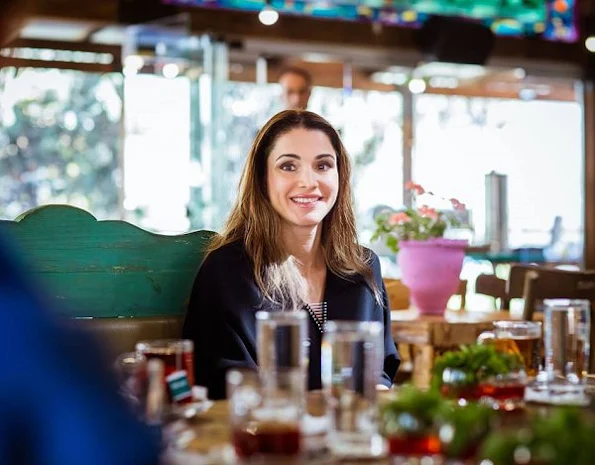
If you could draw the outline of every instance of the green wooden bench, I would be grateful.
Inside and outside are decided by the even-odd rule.
[[[18,248],[30,277],[40,288],[54,310],[60,315],[76,319],[76,323],[98,334],[105,342],[110,355],[133,349],[136,341],[145,338],[179,337],[184,313],[186,309],[195,275],[202,261],[206,246],[214,234],[208,230],[173,236],[153,234],[124,221],[111,220],[101,221],[82,209],[65,205],[46,205],[26,212],[14,221],[0,221],[0,233],[9,236]]]

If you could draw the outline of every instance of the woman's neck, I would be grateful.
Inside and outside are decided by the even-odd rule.
[[[287,253],[295,258],[303,273],[307,275],[312,271],[325,267],[325,262],[324,255],[321,244],[321,226],[317,226],[310,228],[285,227],[282,231],[282,239],[284,247]]]

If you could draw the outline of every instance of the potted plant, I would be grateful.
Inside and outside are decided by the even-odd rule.
[[[482,443],[489,434],[498,424],[495,410],[488,406],[477,403],[469,403],[461,406],[454,404],[442,410],[438,417],[440,442],[442,455],[448,459],[451,459],[453,464],[469,461],[475,458]]]
[[[398,212],[383,212],[375,218],[376,228],[371,240],[383,239],[391,250],[398,253],[397,260],[402,272],[402,281],[410,289],[411,301],[422,314],[443,314],[449,299],[457,289],[466,248],[468,244],[466,240],[446,239],[444,235],[447,229],[462,225],[457,216],[465,210],[465,205],[454,198],[447,200],[452,208],[448,211],[440,211],[425,204],[417,207],[417,196],[436,197],[432,192],[426,192],[421,185],[410,182],[405,185],[412,193],[414,206]]]
[[[445,397],[472,401],[482,399],[491,400],[494,406],[506,408],[509,404],[514,407],[523,399],[526,382],[523,359],[519,354],[498,351],[494,345],[488,344],[476,344],[462,347],[458,350],[448,351],[436,358],[433,369],[432,386],[440,391]]]
[[[595,443],[592,439],[595,435],[595,426],[591,417],[578,409],[571,407],[560,407],[555,410],[548,412],[547,416],[538,415],[534,416],[525,428],[511,428],[494,431],[482,445],[479,456],[495,465],[583,465],[592,464],[595,456]]]
[[[436,455],[440,453],[440,444],[436,421],[437,416],[444,407],[445,401],[437,391],[421,391],[412,385],[405,385],[399,390],[396,398],[383,404],[380,408],[380,431],[387,439],[390,456],[398,457],[423,456]]]

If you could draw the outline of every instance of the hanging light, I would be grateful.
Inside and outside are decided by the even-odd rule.
[[[276,23],[279,18],[279,13],[273,8],[269,5],[268,0],[265,5],[261,11],[260,11],[258,16],[261,23],[267,26],[270,26]]]
[[[595,53],[595,36],[589,36],[585,41],[585,45],[588,51],[594,53]]]
[[[173,79],[179,75],[180,70],[178,65],[174,63],[168,63],[163,66],[162,71],[163,76],[168,79]]]
[[[414,78],[409,81],[408,87],[410,92],[414,94],[420,94],[426,91],[426,84],[424,80],[419,78]]]

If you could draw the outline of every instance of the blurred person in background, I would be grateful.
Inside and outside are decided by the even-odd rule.
[[[312,80],[312,76],[307,70],[298,67],[290,66],[282,70],[278,77],[278,81],[282,88],[282,95],[283,109],[288,110],[307,110],[309,99],[311,94]]]
[[[36,289],[26,280],[12,243],[5,237],[0,237],[0,411],[0,465],[155,465],[159,464],[160,442],[158,434],[135,418],[118,391],[117,383],[100,351],[87,336],[67,328],[54,318]],[[0,48],[16,37],[31,10],[29,0],[0,0]]]

